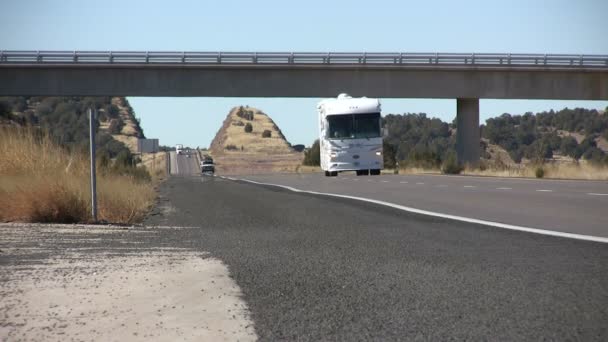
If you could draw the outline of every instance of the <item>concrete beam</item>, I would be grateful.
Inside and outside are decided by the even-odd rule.
[[[457,158],[460,165],[468,165],[474,167],[478,166],[480,157],[480,140],[479,117],[479,99],[463,98],[459,98],[457,101],[457,135],[456,139]]]
[[[385,98],[450,98],[527,99],[557,99],[608,100],[608,70],[566,69],[485,68],[453,69],[437,67],[414,68],[402,67],[319,65],[310,66],[266,65],[217,65],[211,66],[165,65],[22,65],[5,64],[0,66],[0,95],[9,96],[29,95],[50,96],[173,96],[226,97],[333,97],[344,91],[352,95]]]

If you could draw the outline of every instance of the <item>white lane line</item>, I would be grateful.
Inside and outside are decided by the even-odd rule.
[[[405,181],[400,181],[401,184],[406,184],[409,182]]]
[[[223,178],[221,179],[226,179],[234,181],[238,180],[236,179],[231,177],[225,176],[217,176],[213,175],[216,177]]]
[[[373,199],[332,193],[325,193],[313,191],[303,190],[288,186],[276,184],[259,182],[246,179],[239,180],[260,185],[280,187],[295,192],[306,193],[325,196],[350,199],[382,205],[409,212],[424,215],[449,219],[459,221],[512,230],[528,232],[537,234],[597,242],[608,243],[608,238],[604,237],[562,232],[543,229],[520,226],[490,221],[483,220],[454,215],[441,213],[409,207],[388,202]]]
[[[553,190],[543,189],[538,189],[540,190],[536,190],[536,192],[553,192]]]
[[[476,186],[468,185],[466,185],[462,187],[466,188],[476,188]]]
[[[389,181],[384,180],[381,182],[385,183],[389,183]]]
[[[499,190],[512,190],[512,188],[508,187],[500,187],[495,189]]]
[[[608,196],[608,193],[587,193],[587,195],[598,196]]]
[[[423,185],[426,183],[420,182],[415,183],[418,185]]]
[[[442,188],[448,187],[448,185],[438,185],[435,187]]]

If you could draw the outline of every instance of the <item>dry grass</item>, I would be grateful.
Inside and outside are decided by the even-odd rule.
[[[56,145],[47,137],[36,137],[33,131],[28,129],[0,128],[0,221],[43,222],[62,222],[66,223],[90,221],[89,166],[87,156],[68,153]],[[116,176],[107,171],[100,170],[98,174],[98,219],[118,223],[133,223],[142,220],[154,200],[155,196],[152,184],[140,182],[128,176]]]
[[[112,138],[118,141],[123,143],[131,152],[132,153],[137,153],[137,144],[138,138],[135,136],[129,136],[121,134],[111,134]]]
[[[608,167],[596,166],[586,162],[579,162],[578,164],[574,163],[548,163],[541,166],[544,172],[543,178],[556,179],[602,180],[608,180]],[[501,167],[473,168],[467,168],[460,174],[467,175],[512,178],[535,178],[536,169],[540,166],[533,164],[516,164],[514,165]],[[441,170],[437,169],[413,168],[403,168],[399,170],[399,174],[441,174]],[[392,170],[385,172],[392,173]]]
[[[320,166],[299,165],[298,165],[297,164],[295,172],[300,173],[318,173],[323,171]]]
[[[262,154],[233,153],[229,154],[213,155],[217,174],[236,175],[274,173],[285,173],[298,172],[301,167],[303,157],[303,153],[278,154],[274,155],[268,154]]]
[[[412,167],[406,167],[404,168],[400,168],[398,172],[400,174],[441,174],[441,170],[438,168],[434,168]],[[394,170],[390,170],[389,173],[394,173]]]
[[[166,179],[167,177],[167,153],[163,152],[157,153],[144,153],[141,155],[142,163],[146,168],[150,174],[152,179],[153,183],[157,184]]]
[[[571,179],[594,180],[608,180],[608,167],[597,166],[586,162],[579,162],[578,164],[574,163],[549,163],[542,165],[544,172],[543,178],[558,179]],[[484,170],[476,169],[466,169],[462,174],[469,175],[489,176],[498,177],[523,177],[534,178],[536,169],[540,166],[532,164],[529,164],[516,167],[511,167],[498,169],[490,168]]]

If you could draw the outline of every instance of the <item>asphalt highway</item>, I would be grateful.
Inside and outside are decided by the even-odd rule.
[[[200,175],[200,160],[198,154],[195,152],[191,152],[187,154],[178,154],[174,151],[170,151],[170,167],[171,175],[176,176],[187,176]]]
[[[145,225],[168,225],[185,226],[161,242],[168,247],[184,247],[207,251],[227,264],[232,278],[236,281],[250,310],[257,335],[263,340],[341,341],[362,340],[566,340],[608,341],[608,244],[527,233],[411,213],[365,202],[314,195],[215,177],[172,177],[161,186],[159,205],[146,221]],[[356,182],[342,177],[331,179],[310,175],[300,181],[310,183],[319,182],[322,190],[355,189],[369,180],[380,181],[375,185],[381,194],[395,192],[411,193],[418,186],[433,187],[430,193],[446,194],[433,185],[477,185],[477,189],[460,188],[450,198],[467,203],[470,194],[485,191],[487,201],[502,183],[491,183],[494,189],[481,190],[481,181],[456,178],[438,178],[430,185],[431,177],[365,177]],[[537,203],[568,187],[553,187],[554,194],[536,193],[537,182],[522,183],[527,187],[500,194],[514,196],[510,200],[533,198],[529,203]],[[586,205],[585,194],[571,194]],[[413,181],[402,185],[394,180]],[[519,216],[518,206],[511,214]],[[284,176],[285,182],[296,178]],[[528,195],[516,197],[519,191]],[[542,183],[544,188],[554,183]],[[478,197],[474,203],[483,203]]]
[[[355,196],[379,200],[419,209],[463,217],[534,228],[603,237],[608,237],[608,181],[583,181],[549,180],[430,175],[401,175],[357,176],[352,173],[344,173],[336,177],[326,177],[321,174],[284,174],[245,176],[234,176],[234,178],[287,186],[302,190]]]

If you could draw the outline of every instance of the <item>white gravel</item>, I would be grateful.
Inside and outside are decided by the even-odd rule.
[[[8,264],[2,266],[0,288],[0,338],[4,341],[32,340],[39,341],[208,341],[247,341],[256,339],[254,328],[239,288],[229,276],[228,268],[220,261],[203,254],[188,251],[156,248],[124,255],[114,255],[110,253],[91,253],[76,248],[62,251],[33,265]],[[3,249],[0,257],[6,258],[11,254],[36,254],[31,248],[10,248],[18,239],[34,239],[42,228],[46,233],[55,229],[57,235],[78,233],[86,237],[81,228],[74,228],[43,226],[36,229],[0,225],[0,230]],[[42,242],[38,248],[47,253],[49,246]],[[102,230],[106,233],[113,229],[105,227],[88,231]]]

